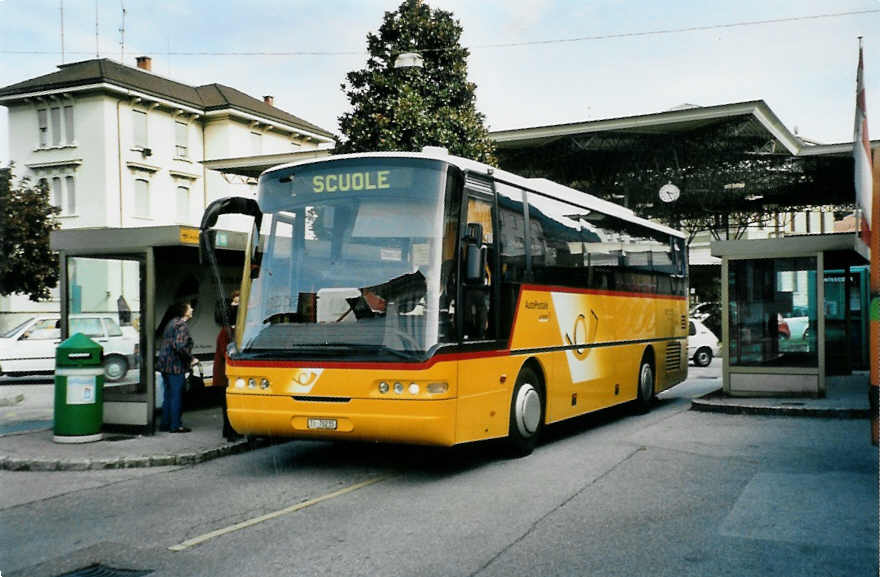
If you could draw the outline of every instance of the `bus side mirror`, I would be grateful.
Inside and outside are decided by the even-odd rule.
[[[482,243],[483,236],[481,224],[476,223],[468,223],[467,234],[465,238],[465,283],[470,285],[479,284],[484,284],[485,279],[486,261],[487,252],[485,247]]]

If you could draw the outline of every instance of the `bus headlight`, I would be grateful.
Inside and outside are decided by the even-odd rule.
[[[411,383],[409,386],[408,390],[410,394],[415,395],[419,394],[420,389],[419,385],[415,383]]]
[[[395,382],[394,385],[394,392],[397,394],[402,394],[404,389],[403,384],[399,382]]]
[[[428,384],[426,388],[428,393],[433,394],[444,394],[448,392],[448,383],[444,382],[434,382]]]
[[[242,389],[244,388],[246,383],[245,382],[244,378],[238,377],[235,381],[235,388]]]
[[[251,389],[256,389],[256,379],[252,377],[248,379],[248,388]]]
[[[386,394],[389,392],[390,388],[389,384],[384,381],[379,383],[378,389],[381,394]]]
[[[260,388],[264,390],[269,388],[270,386],[270,381],[266,378],[262,378],[260,384]]]

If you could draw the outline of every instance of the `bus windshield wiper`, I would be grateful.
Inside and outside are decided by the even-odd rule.
[[[335,343],[331,346],[339,346],[350,350],[389,353],[400,358],[408,360],[421,360],[421,355],[419,355],[417,351],[411,351],[395,349],[386,345],[367,344],[347,343],[339,344]]]
[[[287,345],[283,348],[247,348],[242,353],[251,358],[261,358],[268,359],[285,356],[285,352],[319,354],[324,355],[343,356],[351,352],[373,352],[388,353],[399,358],[407,360],[421,360],[421,356],[414,351],[407,351],[395,349],[384,345],[349,343],[312,343],[308,344],[299,344]]]

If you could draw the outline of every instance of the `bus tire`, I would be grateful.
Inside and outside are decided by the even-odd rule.
[[[543,385],[540,378],[531,367],[523,367],[518,376],[513,391],[510,408],[507,448],[512,457],[522,457],[532,453],[536,445],[543,427],[544,411]]]
[[[655,385],[654,370],[654,366],[650,355],[646,352],[642,358],[638,374],[637,387],[637,396],[635,404],[637,412],[643,414],[649,412],[655,400],[655,393],[654,389]]]

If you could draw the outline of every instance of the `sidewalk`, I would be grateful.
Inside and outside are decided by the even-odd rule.
[[[73,444],[61,444],[53,442],[52,421],[40,429],[0,436],[0,469],[19,471],[79,471],[88,470],[190,465],[249,450],[253,447],[245,439],[230,443],[222,437],[222,419],[220,406],[184,412],[183,422],[193,430],[189,433],[176,433],[158,432],[154,435],[139,435],[105,431],[103,440],[89,443]]]
[[[735,414],[773,415],[836,418],[870,418],[868,393],[869,377],[868,372],[860,371],[851,375],[828,377],[827,393],[824,398],[787,397],[783,398],[769,397],[728,397],[720,390],[692,400],[692,408],[697,411]]]
[[[15,413],[26,420],[21,424],[29,424],[29,430],[0,435],[0,470],[25,471],[68,471],[190,465],[249,450],[263,444],[250,444],[246,441],[227,442],[222,436],[222,417],[219,407],[184,412],[183,421],[193,432],[183,434],[159,433],[152,435],[134,435],[106,432],[102,441],[79,444],[60,444],[53,442],[51,402],[45,407],[48,389],[33,388],[30,393],[4,387],[0,392],[0,408],[3,402],[23,407]],[[692,409],[700,411],[745,414],[839,418],[869,418],[867,373],[856,373],[850,376],[829,378],[827,397],[818,399],[800,398],[745,398],[725,397],[720,390],[692,399]],[[14,424],[7,419],[5,430],[14,430]],[[26,399],[18,400],[22,393]]]

